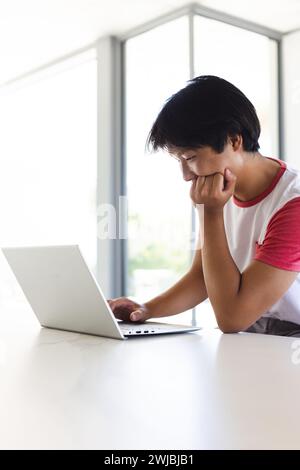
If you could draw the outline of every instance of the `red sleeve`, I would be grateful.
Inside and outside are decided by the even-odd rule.
[[[274,215],[271,219],[268,225],[264,241],[260,246],[256,241],[256,250],[254,259],[258,260],[282,269],[300,272],[300,196],[288,202],[278,211]]]

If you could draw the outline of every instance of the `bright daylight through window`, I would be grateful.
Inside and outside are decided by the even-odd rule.
[[[66,244],[79,243],[90,266],[94,271],[96,266],[97,226],[96,210],[97,156],[97,65],[95,51],[90,50],[86,52],[17,83],[1,89],[0,102],[0,127],[1,131],[0,148],[0,204],[1,224],[0,245],[5,246]],[[19,289],[1,253],[1,289],[0,302],[5,302],[14,296]]]

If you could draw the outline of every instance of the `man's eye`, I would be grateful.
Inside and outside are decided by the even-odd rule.
[[[197,156],[193,156],[188,158],[187,157],[186,161],[191,161],[195,159],[196,157]]]

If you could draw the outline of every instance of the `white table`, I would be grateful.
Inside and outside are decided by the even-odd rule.
[[[138,338],[122,341],[40,328],[29,308],[16,304],[0,313],[0,448],[51,449],[221,449],[300,448],[300,405],[300,366],[292,361],[298,339],[250,334],[223,335],[217,330],[157,337]]]

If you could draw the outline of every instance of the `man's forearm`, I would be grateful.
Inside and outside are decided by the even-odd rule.
[[[207,294],[203,274],[195,271],[191,270],[172,287],[160,295],[145,303],[145,306],[150,310],[152,318],[158,317],[169,316],[177,314],[190,309],[196,306],[207,298]]]
[[[208,295],[216,316],[219,326],[227,322],[231,309],[233,312],[233,307],[239,291],[241,279],[241,275],[230,253],[229,249],[224,225],[223,210],[209,210],[204,207],[204,242],[202,250],[202,260],[203,272]]]

